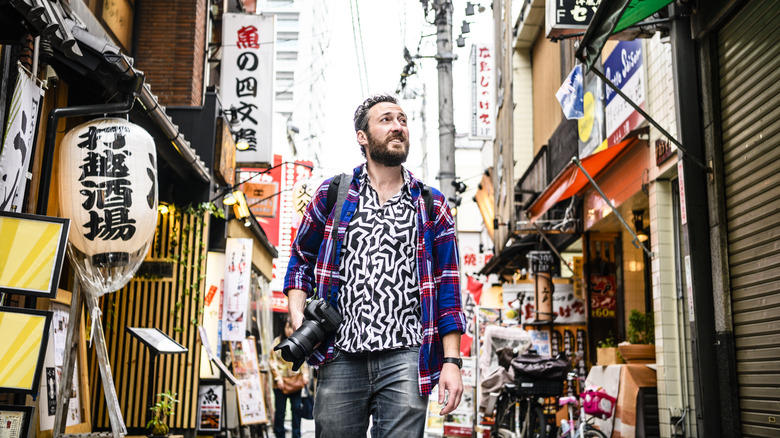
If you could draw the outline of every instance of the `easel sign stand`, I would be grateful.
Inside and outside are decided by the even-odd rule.
[[[159,354],[179,354],[186,353],[188,349],[179,344],[157,328],[148,328],[126,327],[126,331],[139,340],[145,346],[150,350],[150,372],[148,390],[149,409],[155,405],[155,389],[156,380],[154,377],[157,372],[157,358]]]
[[[127,435],[127,430],[121,412],[115,388],[113,382],[113,377],[108,359],[108,354],[99,311],[95,297],[87,295],[86,300],[88,310],[93,317],[92,325],[98,365],[102,380],[103,391],[105,396],[112,432],[96,432],[84,434],[65,434],[66,422],[66,415],[71,394],[72,385],[64,384],[60,385],[58,396],[53,433],[53,438],[67,438],[71,437],[90,438],[121,438]],[[82,309],[82,298],[83,294],[78,279],[74,284],[69,318],[72,323],[68,326],[63,362],[61,381],[66,382],[72,381],[77,353],[78,330]]]

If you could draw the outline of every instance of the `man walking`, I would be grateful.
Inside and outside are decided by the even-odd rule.
[[[465,319],[461,306],[457,246],[453,219],[443,194],[426,186],[402,166],[409,153],[409,135],[406,116],[393,96],[375,94],[358,107],[354,117],[357,139],[367,163],[356,167],[351,176],[340,180],[339,184],[349,184],[349,192],[342,207],[328,211],[327,195],[331,180],[325,181],[308,206],[292,248],[284,289],[288,296],[290,317],[296,329],[302,324],[305,301],[315,294],[324,299],[329,291],[336,292],[330,303],[344,318],[336,333],[320,344],[308,359],[310,364],[319,366],[318,385],[314,411],[317,437],[365,437],[371,416],[373,437],[423,437],[429,393],[438,382],[441,416],[451,412],[459,405],[463,388],[460,371],[460,335],[465,331]],[[334,220],[338,221],[338,233],[332,233]]]

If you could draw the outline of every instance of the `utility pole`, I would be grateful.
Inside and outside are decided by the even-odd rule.
[[[454,146],[455,130],[453,115],[453,88],[452,63],[455,57],[452,50],[452,2],[448,0],[434,0],[433,7],[436,11],[435,22],[437,29],[437,52],[436,56],[438,73],[439,125],[440,167],[438,178],[440,182],[440,190],[448,200],[456,194],[452,183],[455,178]]]

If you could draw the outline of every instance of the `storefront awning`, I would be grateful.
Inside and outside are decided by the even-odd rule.
[[[505,273],[509,275],[527,266],[527,261],[526,256],[528,252],[533,250],[537,247],[538,241],[537,237],[533,235],[529,235],[514,243],[506,247],[494,257],[489,260],[479,272],[480,275],[485,275],[496,274],[501,275]]]
[[[613,34],[621,31],[643,20],[669,4],[672,0],[602,0],[581,41],[575,53],[576,58],[583,62],[584,73],[588,72],[595,61],[600,55],[606,40]]]
[[[588,178],[582,173],[577,165],[573,163],[569,163],[553,180],[536,200],[531,204],[526,213],[531,222],[538,220],[541,216],[557,203],[577,194],[587,186],[589,182]],[[581,160],[581,163],[588,173],[595,178],[600,173],[624,151],[639,140],[635,137],[631,137],[605,150],[589,156]]]

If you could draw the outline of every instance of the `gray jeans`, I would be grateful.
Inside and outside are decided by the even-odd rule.
[[[418,369],[419,347],[382,352],[359,354],[347,354],[337,349],[333,360],[321,366],[319,370],[314,412],[316,438],[326,438],[365,437],[371,416],[373,421],[371,432],[372,438],[404,437],[423,437],[428,398],[419,396]]]

